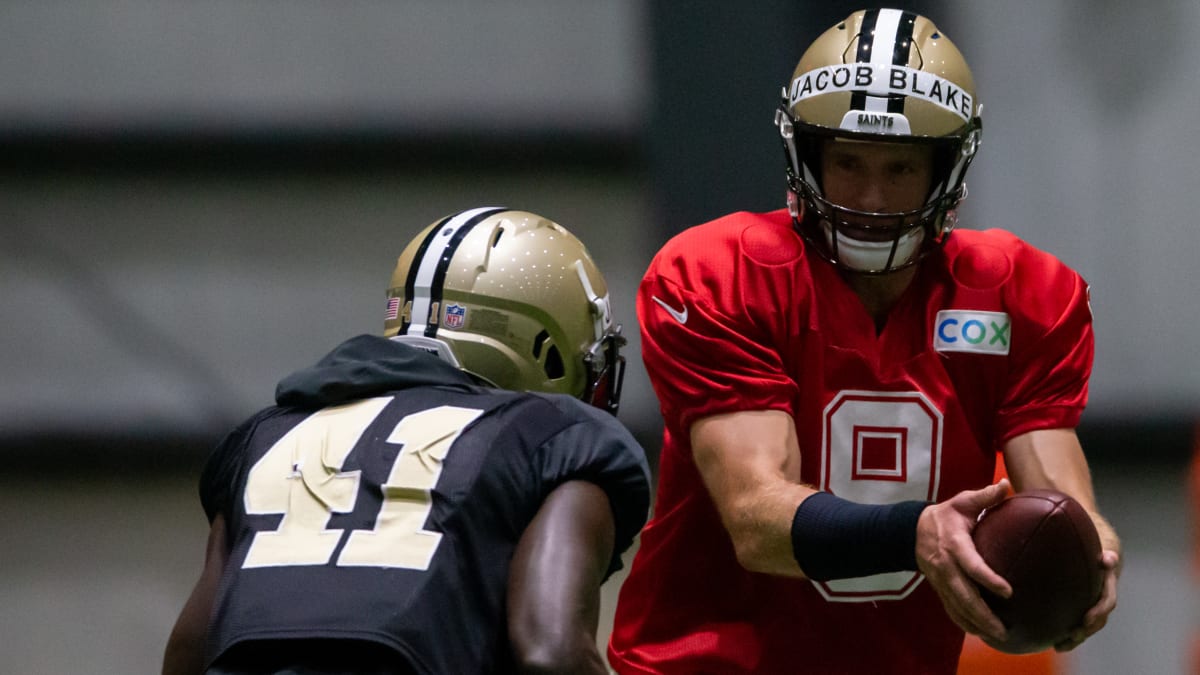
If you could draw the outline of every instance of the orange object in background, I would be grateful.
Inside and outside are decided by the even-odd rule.
[[[967,635],[964,644],[957,672],[958,675],[1059,675],[1064,672],[1061,667],[1061,656],[1052,650],[1024,655],[1011,655],[990,648],[974,635]]]
[[[1193,548],[1192,560],[1193,582],[1191,591],[1194,597],[1200,595],[1200,425],[1197,425],[1189,477],[1188,491],[1191,508],[1191,524]],[[1190,666],[1192,675],[1200,675],[1200,625],[1194,625],[1191,643]]]
[[[1052,650],[1026,655],[1012,655],[997,651],[986,645],[976,636],[966,635],[957,673],[959,675],[1061,675],[1065,672],[1062,662],[1064,658]],[[1002,455],[998,454],[993,483],[1007,476]]]
[[[1200,584],[1200,424],[1196,429],[1189,479],[1188,491],[1191,508],[1192,540],[1193,544],[1192,565],[1194,582]]]

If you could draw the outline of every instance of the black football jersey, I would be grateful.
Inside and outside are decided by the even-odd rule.
[[[229,435],[211,456],[201,481],[201,497],[210,519],[222,512],[228,524],[231,552],[209,629],[209,663],[235,644],[251,640],[347,638],[392,646],[417,673],[485,673],[509,670],[505,599],[510,559],[520,537],[546,497],[558,484],[575,479],[592,481],[607,492],[616,517],[617,540],[610,572],[620,567],[620,557],[644,522],[649,503],[649,473],[642,448],[612,416],[566,396],[510,392],[475,385],[461,372],[413,348],[363,335],[337,349],[316,366],[281,382],[276,405],[257,414]]]

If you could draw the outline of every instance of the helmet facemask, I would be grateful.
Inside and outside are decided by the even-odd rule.
[[[586,387],[580,399],[594,406],[607,411],[615,416],[618,412],[625,368],[625,357],[620,354],[620,349],[626,344],[626,340],[621,334],[621,326],[617,325],[613,331],[608,333],[583,356],[587,374]]]

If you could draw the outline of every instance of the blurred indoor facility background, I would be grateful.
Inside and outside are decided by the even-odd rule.
[[[622,419],[654,454],[662,424],[638,352],[634,291],[653,252],[680,229],[736,210],[771,210],[784,205],[784,161],[772,119],[778,97],[805,45],[859,3],[803,1],[546,0],[347,2],[244,0],[10,0],[0,5],[0,469],[0,671],[15,673],[155,673],[170,628],[201,566],[207,527],[195,490],[206,451],[234,424],[271,401],[276,380],[353,334],[382,331],[386,287],[400,247],[421,228],[448,213],[488,203],[532,210],[563,223],[586,242],[610,283],[615,311],[631,340]],[[1080,431],[1093,463],[1101,505],[1126,541],[1126,565],[1119,607],[1106,630],[1063,661],[1071,674],[1183,673],[1200,614],[1184,480],[1200,406],[1200,226],[1200,134],[1195,112],[1200,96],[1200,2],[1098,0],[954,2],[897,3],[928,15],[958,44],[973,68],[986,121],[982,152],[972,171],[964,226],[1006,228],[1058,255],[1091,282],[1098,348],[1089,409]]]

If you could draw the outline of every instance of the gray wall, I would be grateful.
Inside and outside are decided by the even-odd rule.
[[[319,356],[346,335],[381,330],[383,292],[400,249],[420,228],[448,213],[490,202],[533,210],[560,221],[590,245],[613,286],[615,310],[633,338],[629,420],[652,427],[655,407],[640,374],[632,301],[634,285],[655,247],[629,161],[523,161],[497,158],[497,145],[519,153],[526,141],[548,153],[631,145],[639,131],[645,94],[643,25],[636,2],[547,2],[295,2],[26,2],[0,6],[0,142],[11,148],[0,161],[0,313],[6,321],[0,336],[0,438],[44,434],[203,434],[268,403],[277,378]],[[253,154],[303,146],[315,138],[334,166],[311,156],[301,168]],[[364,151],[374,168],[355,166],[356,148],[375,143],[385,148]]]
[[[645,51],[638,3],[631,0],[600,2],[541,0],[427,0],[323,2],[319,0],[220,0],[198,3],[181,0],[109,0],[97,3],[63,0],[11,0],[0,7],[0,128],[80,131],[148,129],[225,132],[330,129],[337,130],[388,129],[410,134],[447,128],[512,129],[624,132],[637,124],[644,94],[640,66]]]
[[[632,341],[625,420],[646,426],[657,409],[640,365],[633,299],[635,285],[652,252],[642,190],[631,177],[611,171],[580,173],[551,168],[488,174],[395,170],[348,176],[304,173],[215,175],[115,176],[81,173],[10,177],[0,183],[5,220],[0,269],[0,313],[7,318],[0,339],[5,384],[0,389],[0,430],[23,437],[50,430],[65,435],[105,434],[198,435],[228,425],[272,401],[275,382],[290,371],[311,363],[347,336],[382,332],[386,288],[400,250],[420,229],[442,216],[475,205],[500,204],[537,211],[579,232],[609,280],[615,312]]]

